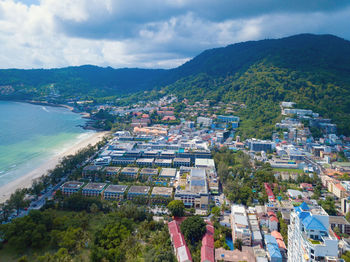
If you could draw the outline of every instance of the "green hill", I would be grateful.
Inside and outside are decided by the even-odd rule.
[[[0,98],[7,99],[19,99],[40,98],[54,94],[62,98],[67,98],[79,96],[102,97],[129,93],[151,89],[154,85],[159,76],[163,74],[166,70],[134,69],[127,68],[119,69],[114,69],[110,67],[105,68],[88,65],[83,66],[62,68],[60,69],[34,69],[30,70],[10,69],[4,69],[0,70]]]
[[[57,97],[64,98],[89,96],[94,97],[103,97],[134,93],[154,88],[173,93],[182,98],[187,98],[191,100],[201,100],[205,98],[226,102],[236,101],[246,104],[247,108],[238,112],[243,121],[239,131],[242,136],[270,137],[271,131],[280,114],[279,101],[295,101],[300,108],[311,109],[325,117],[331,118],[338,126],[339,132],[350,136],[350,42],[332,35],[320,35],[302,34],[285,38],[245,42],[205,51],[190,61],[177,68],[166,70],[125,69],[102,68],[93,66],[70,67],[66,68],[46,70],[41,69],[31,70],[0,70],[0,99]]]
[[[243,122],[243,127],[240,131],[243,136],[256,135],[260,137],[270,137],[272,127],[278,119],[280,111],[279,101],[295,101],[298,107],[311,109],[325,117],[331,118],[338,126],[340,133],[350,135],[350,42],[331,35],[316,35],[304,34],[275,40],[268,40],[240,43],[217,49],[207,50],[192,60],[172,71],[172,78],[175,74],[179,79],[173,83],[167,85],[166,90],[182,97],[197,100],[205,98],[226,102],[237,101],[247,104],[247,110],[240,112]]]

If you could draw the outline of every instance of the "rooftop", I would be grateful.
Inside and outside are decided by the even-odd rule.
[[[79,189],[84,184],[83,182],[73,181],[67,181],[69,182],[65,182],[62,186],[62,188],[73,189]]]
[[[109,185],[105,190],[104,192],[120,193],[124,193],[126,190],[128,186],[126,185]]]
[[[109,172],[116,172],[116,173],[120,171],[121,168],[120,167],[108,166],[104,168],[104,171]]]
[[[137,173],[139,170],[139,168],[133,167],[124,167],[121,172],[123,173],[124,172],[129,172],[127,173],[132,172]]]
[[[174,168],[163,168],[160,174],[161,177],[175,177],[176,175],[176,169]]]
[[[153,187],[152,194],[153,195],[164,195],[171,196],[173,191],[173,188],[167,187]]]
[[[82,189],[85,190],[103,190],[103,188],[108,184],[104,183],[89,183]]]
[[[150,189],[150,187],[148,186],[131,186],[128,192],[130,195],[130,193],[139,194],[148,194],[148,193]]]
[[[140,172],[141,175],[145,174],[149,174],[156,175],[158,174],[158,169],[148,168],[142,168]]]
[[[153,163],[154,159],[155,158],[140,158],[135,161],[138,163]]]
[[[88,165],[84,167],[83,170],[84,171],[98,171],[102,169],[102,166]]]

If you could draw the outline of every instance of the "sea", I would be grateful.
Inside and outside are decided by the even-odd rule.
[[[84,139],[91,135],[92,131],[85,130],[79,126],[84,125],[85,121],[80,114],[73,113],[68,108],[36,105],[26,103],[5,101],[0,101],[0,187],[15,180],[37,168],[56,155],[65,152],[72,144]]]

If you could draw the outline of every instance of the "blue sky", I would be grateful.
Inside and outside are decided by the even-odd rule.
[[[1,50],[0,54],[1,68],[48,68],[87,64],[103,66],[122,67],[169,68],[180,65],[205,49],[222,46],[243,41],[282,37],[302,33],[333,34],[350,40],[350,1],[340,0],[335,1],[329,0],[308,1],[302,0],[149,0],[134,0],[130,1],[120,0],[0,0],[0,36]]]

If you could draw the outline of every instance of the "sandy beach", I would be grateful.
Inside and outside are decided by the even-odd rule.
[[[16,189],[29,187],[32,185],[32,181],[37,178],[47,173],[47,171],[54,168],[64,156],[72,155],[81,149],[89,145],[89,144],[94,145],[100,141],[109,132],[96,132],[98,133],[93,133],[88,137],[75,143],[72,143],[71,147],[63,152],[60,153],[50,159],[45,163],[32,171],[9,183],[1,187],[0,188],[0,203],[5,202]]]

